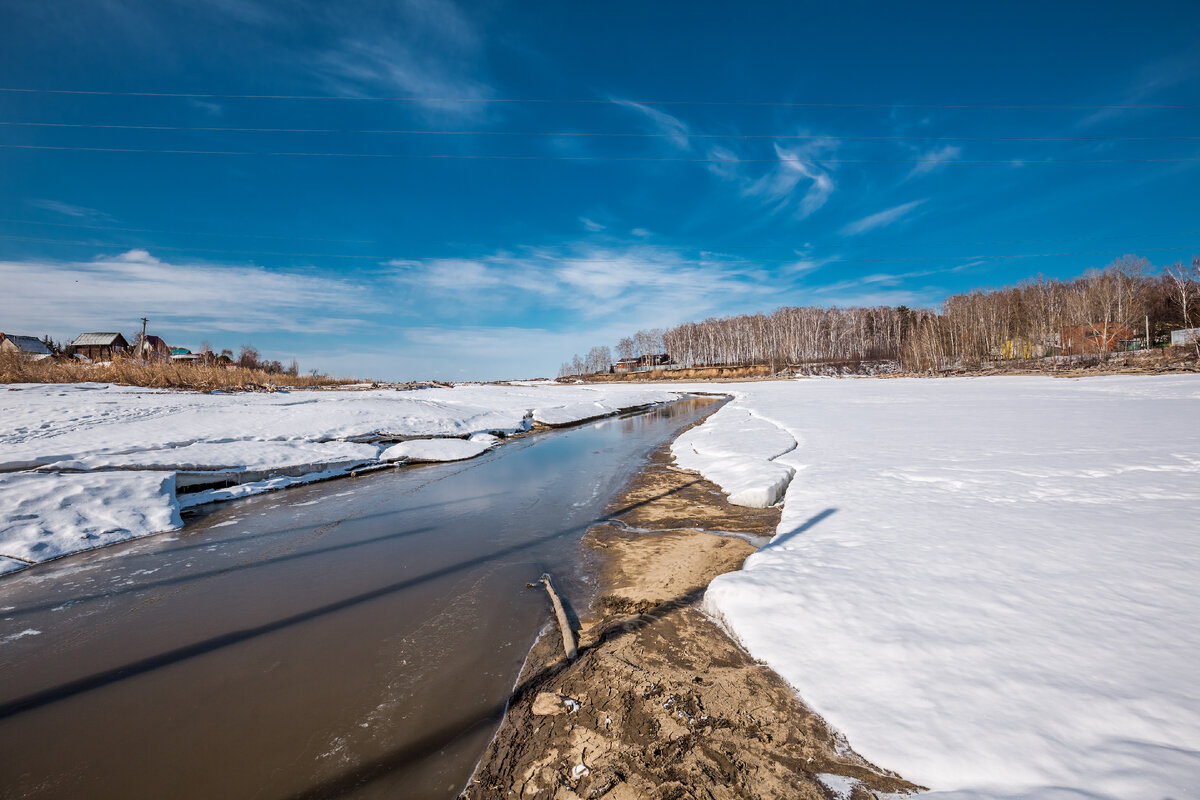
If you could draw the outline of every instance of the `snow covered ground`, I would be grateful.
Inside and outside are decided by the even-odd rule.
[[[952,800],[1200,798],[1200,460],[1200,377],[1124,376],[1075,380],[1018,377],[926,380],[823,380],[722,384],[735,400],[673,444],[677,462],[711,478],[742,505],[784,503],[779,535],[736,572],[714,580],[704,602],[754,654],[776,669],[867,758]],[[553,425],[674,398],[676,393],[713,385],[461,387],[454,389],[213,395],[77,384],[0,388],[0,572],[100,544],[179,526],[179,506],[233,497],[391,461],[468,458],[497,444],[491,435],[525,430],[535,421]],[[223,476],[234,485],[184,495],[178,490]]]
[[[267,394],[204,394],[91,384],[0,386],[0,574],[78,550],[180,527],[180,508],[237,497],[385,463],[459,460],[476,456],[499,444],[501,436],[529,430],[533,424],[563,425],[677,398],[672,390],[631,386],[471,386],[413,391],[302,391]],[[184,489],[231,484],[183,494]]]
[[[749,506],[772,497],[783,473],[792,472],[777,538],[747,560],[743,570],[714,580],[704,604],[755,655],[775,669],[864,756],[945,798],[1073,798],[1152,800],[1200,796],[1200,380],[1193,376],[1126,376],[1069,380],[1018,377],[928,380],[811,380],[721,386],[737,398],[674,447],[679,462],[704,473]]]

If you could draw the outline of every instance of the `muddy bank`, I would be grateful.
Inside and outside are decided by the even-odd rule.
[[[668,444],[656,450],[649,466],[615,499],[610,510],[619,524],[594,526],[584,540],[599,574],[599,599],[579,623],[580,655],[568,664],[555,630],[542,637],[530,655],[504,721],[463,796],[474,799],[508,797],[573,798],[833,798],[829,785],[854,785],[853,800],[879,793],[906,792],[917,788],[858,757],[821,719],[803,706],[782,679],[749,657],[696,607],[705,587],[716,575],[739,568],[755,545],[728,532],[763,538],[774,534],[779,510],[732,507],[714,485],[672,466]],[[845,776],[858,782],[846,784],[828,776]]]

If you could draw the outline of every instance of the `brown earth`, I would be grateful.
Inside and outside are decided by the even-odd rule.
[[[613,518],[624,524],[595,526],[584,540],[598,564],[600,593],[592,611],[579,623],[579,657],[567,662],[555,629],[543,636],[530,655],[503,723],[462,797],[467,798],[655,798],[835,798],[815,776],[827,772],[859,779],[852,799],[864,800],[879,792],[910,792],[918,788],[858,757],[775,673],[757,663],[697,608],[705,587],[715,576],[738,568],[755,547],[743,539],[703,532],[700,528],[772,536],[779,518],[779,510],[732,507],[715,486],[672,465],[667,445],[612,505]]]

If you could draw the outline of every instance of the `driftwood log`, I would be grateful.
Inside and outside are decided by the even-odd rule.
[[[550,597],[561,633],[565,653],[568,660],[574,659],[577,655],[577,648],[574,634],[572,630],[564,607],[552,583],[549,573],[544,573],[540,578]]]

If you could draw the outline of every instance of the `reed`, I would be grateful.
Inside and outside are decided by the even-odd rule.
[[[230,391],[293,387],[316,387],[341,385],[352,381],[321,375],[292,375],[247,368],[160,361],[144,362],[126,358],[117,358],[110,362],[90,363],[68,358],[49,358],[33,360],[18,354],[4,353],[0,355],[0,383],[68,383],[97,382],[153,388],[172,388],[210,391],[218,389]]]

